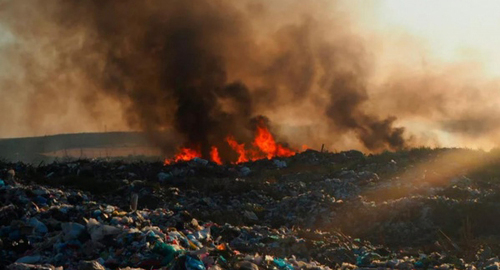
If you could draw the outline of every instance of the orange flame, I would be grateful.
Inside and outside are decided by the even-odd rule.
[[[254,140],[252,144],[255,147],[246,151],[244,143],[239,144],[234,138],[233,136],[228,136],[226,140],[233,150],[240,154],[236,163],[242,163],[251,160],[253,161],[264,158],[271,159],[274,157],[287,157],[292,156],[296,154],[296,152],[276,142],[273,136],[268,129],[264,126],[258,126],[256,131],[256,135]]]
[[[276,156],[281,157],[286,157],[293,156],[296,152],[280,144],[277,144],[273,136],[265,126],[264,127],[258,126],[257,129],[257,133],[253,143],[259,150],[265,153],[268,159],[270,159]]]
[[[248,160],[246,152],[244,143],[240,144],[239,145],[232,135],[229,136],[225,138],[227,142],[233,150],[237,152],[239,155],[238,159],[236,163],[240,163],[247,162]]]
[[[219,165],[222,165],[222,162],[220,157],[219,154],[217,147],[213,146],[212,146],[210,154],[211,158],[212,161]]]
[[[292,156],[296,154],[296,152],[279,144],[278,143],[277,148],[276,156],[281,157],[288,157]]]
[[[255,138],[253,144],[255,146],[263,152],[265,153],[268,159],[271,159],[273,156],[277,151],[277,146],[275,141],[271,133],[264,127],[259,127],[258,125]]]
[[[272,134],[263,122],[259,122],[256,129],[255,137],[250,149],[245,149],[245,144],[237,142],[233,135],[229,135],[226,137],[226,141],[231,148],[238,154],[238,160],[234,163],[242,163],[265,158],[270,159],[274,157],[289,157],[295,155],[296,151],[289,148],[276,142]],[[199,151],[188,148],[181,148],[179,153],[172,159],[165,159],[165,165],[166,165],[181,161],[187,161],[197,157],[201,157],[201,152]],[[218,148],[212,145],[210,153],[210,159],[214,162],[220,165],[222,164],[222,160],[219,154]]]
[[[182,147],[179,152],[173,159],[166,159],[164,163],[166,165],[174,163],[181,161],[188,161],[197,157],[201,157],[201,153],[200,152],[190,148]]]

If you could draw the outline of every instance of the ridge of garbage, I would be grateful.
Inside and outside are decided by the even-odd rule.
[[[464,149],[435,149],[422,148],[367,156],[359,151],[325,153],[309,150],[291,157],[245,163],[220,165],[199,158],[165,166],[161,163],[94,160],[77,160],[35,165],[20,163],[0,162],[0,268],[13,269],[308,269],[344,269],[369,268],[412,269],[416,268],[463,269],[499,269],[500,261],[497,255],[500,249],[497,217],[500,213],[500,154],[495,151],[488,152]],[[482,163],[470,163],[479,159]]]

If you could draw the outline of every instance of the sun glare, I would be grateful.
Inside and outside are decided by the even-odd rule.
[[[498,49],[500,45],[500,35],[496,34],[497,29],[500,25],[500,18],[498,14],[500,7],[500,1],[458,1],[444,0],[440,1],[422,0],[403,1],[393,0],[381,0],[375,8],[376,25],[383,31],[389,32],[396,30],[406,31],[422,39],[434,55],[445,61],[453,62],[462,61],[480,62],[488,73],[496,76],[500,75],[500,53]]]

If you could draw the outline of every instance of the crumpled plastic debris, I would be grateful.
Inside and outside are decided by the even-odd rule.
[[[62,162],[35,167],[9,164],[4,166],[16,168],[16,183],[0,182],[0,264],[13,269],[163,269],[339,269],[372,268],[411,269],[415,268],[464,269],[498,269],[499,262],[491,248],[483,247],[474,260],[466,263],[458,254],[463,251],[455,239],[470,229],[475,235],[487,237],[497,235],[497,223],[489,218],[493,226],[482,225],[487,219],[483,213],[499,216],[497,184],[493,183],[478,183],[475,178],[458,174],[435,186],[421,180],[433,173],[429,171],[404,176],[394,175],[408,166],[404,156],[384,157],[381,161],[358,152],[322,153],[309,150],[294,157],[220,166],[200,159],[169,165],[145,163],[130,164],[96,161]],[[411,248],[423,246],[441,253],[422,254],[420,249]],[[468,217],[474,220],[472,227],[465,222]]]

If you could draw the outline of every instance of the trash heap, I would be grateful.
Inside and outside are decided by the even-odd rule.
[[[0,190],[2,202],[9,202],[0,208],[1,220],[0,236],[2,249],[0,255],[3,265],[10,265],[8,269],[54,269],[58,266],[64,269],[113,269],[129,267],[148,269],[258,269],[262,267],[266,269],[291,269],[300,268],[331,269],[311,258],[316,257],[322,261],[341,264],[355,258],[355,252],[361,249],[353,243],[344,247],[345,235],[296,230],[283,227],[276,229],[264,226],[236,226],[200,222],[184,210],[175,211],[164,209],[127,211],[105,203],[92,200],[92,195],[73,190],[63,190],[34,185],[4,185]]]
[[[489,166],[486,172],[460,171],[439,185],[424,181],[414,182],[413,178],[421,179],[422,175],[440,171],[408,173],[420,161],[435,158],[450,150],[417,150],[368,156],[356,151],[337,153],[323,153],[308,151],[286,159],[262,160],[245,164],[220,166],[202,159],[166,166],[154,163],[130,163],[84,160],[36,165],[0,162],[0,265],[8,269],[296,269],[414,268],[465,269],[500,269],[500,260],[497,256],[500,246],[498,228],[500,222],[491,217],[500,215],[500,184],[490,180],[494,173]]]

